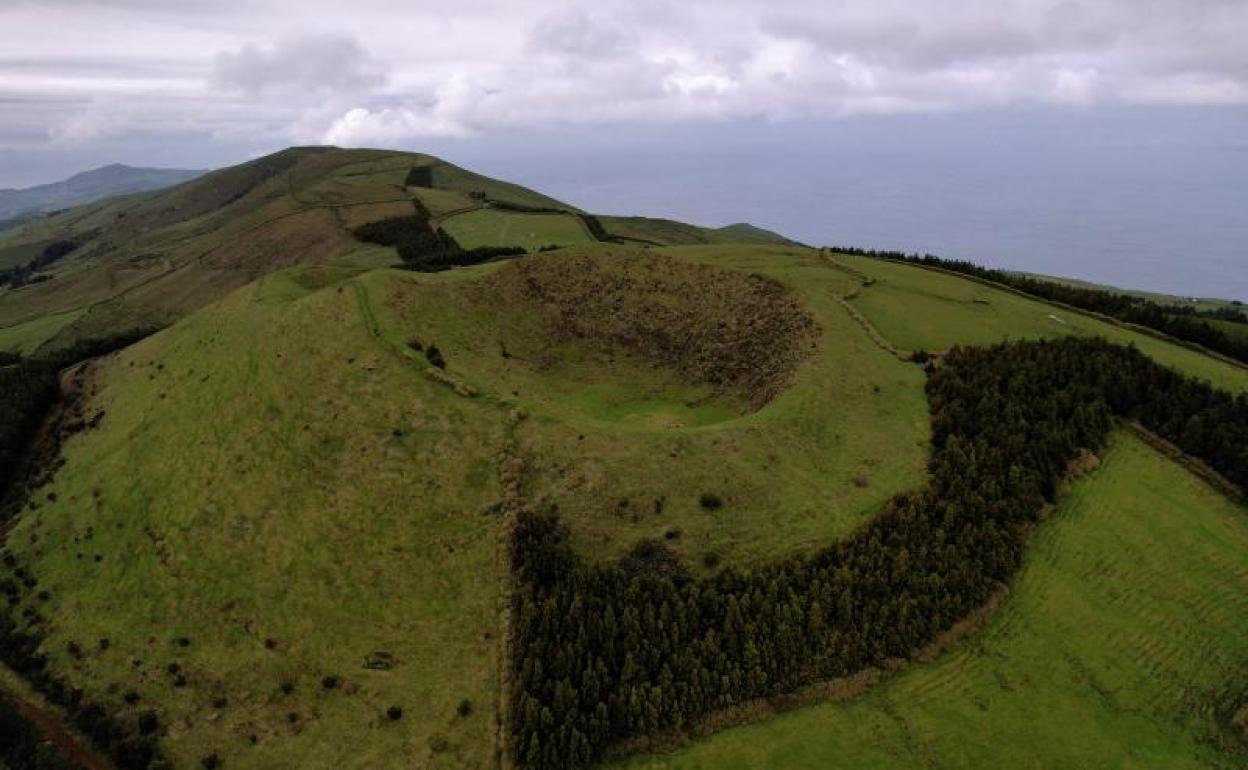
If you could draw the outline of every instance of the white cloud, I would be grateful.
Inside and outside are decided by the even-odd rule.
[[[774,119],[1042,105],[1065,109],[1121,104],[1248,104],[1248,4],[1240,0],[1012,0],[965,0],[936,4],[921,0],[792,0],[781,4],[766,0],[600,0],[594,4],[469,0],[435,8],[380,0],[275,0],[212,6],[191,2],[44,0],[0,6],[7,50],[0,57],[0,97],[22,95],[38,108],[17,103],[0,114],[0,134],[24,132],[40,120],[47,136],[82,141],[119,132],[206,131],[213,136],[258,135],[270,140],[389,144],[415,138],[574,124],[613,125],[750,117]]]

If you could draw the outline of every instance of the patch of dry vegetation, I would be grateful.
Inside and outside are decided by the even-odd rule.
[[[482,300],[510,307],[537,304],[553,337],[624,350],[675,371],[692,383],[710,385],[759,408],[782,390],[802,360],[812,354],[819,327],[793,294],[780,283],[758,275],[725,270],[651,254],[628,252],[590,255],[545,254],[515,261],[481,284]]]

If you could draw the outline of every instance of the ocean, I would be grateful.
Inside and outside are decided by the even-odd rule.
[[[665,216],[709,226],[746,220],[814,245],[832,244],[928,252],[996,267],[1070,277],[1127,288],[1248,301],[1248,111],[1242,108],[1081,110],[1033,110],[776,123],[734,122],[710,125],[655,126],[645,130],[548,134],[454,144],[439,149],[452,159],[476,170],[526,184],[595,212]]]

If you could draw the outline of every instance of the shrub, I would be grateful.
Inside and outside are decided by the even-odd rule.
[[[473,712],[474,708],[470,699],[462,699],[458,705],[456,711],[460,717],[469,717]]]
[[[428,362],[439,369],[445,369],[446,365],[445,359],[436,345],[432,344],[425,350],[425,356]]]
[[[323,678],[321,682],[323,689],[330,690],[337,688],[339,681],[338,677],[330,675]]]
[[[402,708],[396,705],[388,708],[385,713],[387,718],[391,721],[397,721],[401,719],[403,715],[403,711]]]
[[[159,719],[153,711],[145,711],[139,716],[138,723],[139,730],[142,735],[149,735],[155,732],[159,726]]]
[[[699,503],[702,508],[706,510],[712,511],[720,509],[723,504],[722,500],[717,494],[707,492],[701,494],[699,498]]]

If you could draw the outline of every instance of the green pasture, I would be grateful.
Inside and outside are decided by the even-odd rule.
[[[1158,362],[1231,391],[1248,390],[1248,368],[1220,361],[1198,351],[1080,313],[952,275],[914,266],[861,257],[837,254],[834,260],[868,276],[875,282],[864,288],[852,301],[893,344],[903,349],[944,350],[958,344],[985,345],[1009,339],[1031,339],[1072,334],[1101,336],[1121,344],[1132,344]]]
[[[1248,679],[1248,512],[1130,435],[1117,436],[1100,469],[1078,481],[1050,518],[1040,524],[1006,603],[982,630],[931,664],[916,666],[878,685],[859,700],[808,707],[715,735],[672,754],[636,758],[625,766],[650,770],[751,770],[964,768],[1197,769],[1248,768],[1248,746],[1228,723]]]

